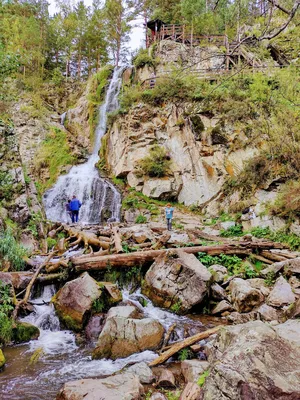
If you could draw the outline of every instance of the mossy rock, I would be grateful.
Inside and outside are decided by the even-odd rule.
[[[14,342],[19,343],[27,342],[31,340],[34,340],[38,338],[40,334],[39,328],[29,323],[25,322],[17,322],[17,324],[15,328],[13,328],[13,331],[12,338]]]
[[[6,361],[5,357],[1,349],[0,350],[0,372],[1,370],[4,366]]]
[[[196,114],[190,116],[190,120],[192,124],[194,136],[195,136],[195,140],[196,140],[200,141],[202,137],[202,133],[205,129],[205,127],[200,115]]]
[[[223,131],[222,133],[221,126],[218,125],[212,129],[211,133],[211,137],[212,145],[220,144],[224,144],[224,145],[228,143],[228,140],[225,135]]]

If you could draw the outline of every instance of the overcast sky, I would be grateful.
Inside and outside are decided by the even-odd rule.
[[[134,51],[134,50],[143,46],[144,38],[144,32],[142,22],[136,21],[135,21],[134,25],[138,25],[139,26],[133,28],[130,37],[130,41],[128,45],[129,45],[130,51]],[[50,15],[54,14],[56,10],[55,5],[55,0],[48,0],[49,4],[49,9]],[[94,0],[84,0],[84,2],[87,6],[91,6],[93,1]]]

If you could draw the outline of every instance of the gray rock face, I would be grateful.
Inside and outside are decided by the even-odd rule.
[[[181,395],[179,400],[200,400],[201,398],[201,390],[199,386],[195,383],[191,382],[189,382],[184,389]]]
[[[186,382],[194,382],[196,383],[200,375],[204,372],[209,368],[209,364],[207,361],[191,360],[186,360],[181,362],[181,370]]]
[[[143,393],[143,388],[140,384],[137,376],[129,373],[124,373],[102,379],[84,379],[65,383],[63,387],[57,395],[56,400],[98,400],[102,399],[109,400],[140,400]]]
[[[109,358],[114,359],[127,357],[132,354],[146,350],[155,350],[160,344],[163,338],[164,332],[163,326],[157,321],[151,318],[138,319],[116,316],[112,316],[107,319],[103,329],[98,339],[97,346],[93,352],[93,358],[99,359],[102,358]]]
[[[56,293],[53,299],[54,306],[59,317],[70,329],[81,330],[88,314],[92,307],[94,301],[100,297],[101,291],[96,281],[86,272],[76,279],[68,282]]]
[[[228,273],[226,267],[217,264],[215,265],[211,265],[213,266],[209,267],[209,271],[211,272],[213,279],[214,282],[221,283],[224,281],[224,278],[227,274]]]
[[[300,316],[300,297],[292,306],[288,311],[287,309],[287,314],[288,318],[296,318]]]
[[[266,275],[271,272],[277,273],[283,270],[288,275],[296,274],[300,274],[300,257],[297,257],[297,258],[279,262],[274,263],[265,269],[261,271],[261,274]]]
[[[258,306],[263,302],[264,298],[263,294],[259,290],[254,288],[246,281],[240,278],[234,278],[229,285],[229,291],[231,292],[232,300],[234,307],[240,312],[246,312],[251,311],[254,307]]]
[[[155,376],[152,372],[152,371],[145,362],[141,362],[133,365],[128,368],[126,372],[131,373],[138,376],[141,383],[149,384],[155,381]]]
[[[257,311],[261,317],[262,320],[267,321],[274,321],[278,320],[279,315],[276,309],[266,304],[262,304],[257,310]]]
[[[267,302],[270,306],[279,307],[290,304],[295,302],[296,299],[291,287],[289,283],[288,283],[282,276],[277,279],[275,284],[267,300]]]
[[[280,337],[289,341],[292,345],[297,347],[300,351],[300,320],[289,320],[285,322],[285,323],[274,326],[274,328]]]
[[[223,300],[215,306],[212,311],[212,315],[221,314],[226,311],[233,311],[234,309],[231,304],[227,301],[225,300]]]
[[[202,302],[207,293],[211,277],[210,273],[194,255],[188,254],[182,251],[176,253],[164,254],[158,257],[146,274],[144,284],[142,290],[155,304],[161,307],[170,308],[174,303],[178,305],[177,311],[183,313],[187,312],[193,306]]]
[[[138,318],[140,317],[140,313],[138,309],[136,307],[132,306],[119,306],[110,308],[107,314],[107,318],[115,317],[128,318]]]
[[[300,351],[289,338],[279,335],[275,329],[260,321],[254,321],[243,325],[239,325],[222,329],[217,337],[209,360],[211,365],[209,375],[206,379],[203,389],[203,400],[219,400],[232,399],[236,400],[255,399],[273,400],[278,399],[300,399]]]
[[[211,295],[213,299],[218,300],[226,300],[228,297],[225,290],[219,285],[220,284],[215,283],[211,286]]]

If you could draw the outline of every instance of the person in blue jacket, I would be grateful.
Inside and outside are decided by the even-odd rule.
[[[165,212],[167,223],[167,228],[168,230],[172,230],[172,221],[174,208],[173,207],[172,208],[170,203],[169,203],[166,205]]]
[[[82,204],[81,203],[76,197],[74,194],[70,203],[70,210],[72,214],[71,216],[72,218],[72,223],[77,222],[78,222],[78,218],[79,210]]]

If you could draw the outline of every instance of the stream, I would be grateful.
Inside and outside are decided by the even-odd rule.
[[[42,295],[31,300],[35,310],[22,320],[38,326],[40,330],[40,335],[38,339],[25,344],[5,348],[4,352],[7,360],[6,366],[0,377],[0,400],[47,400],[54,399],[58,391],[65,382],[85,378],[109,376],[128,365],[143,361],[149,362],[158,356],[150,350],[135,354],[123,359],[113,360],[92,360],[91,355],[95,343],[89,342],[84,342],[80,345],[76,344],[76,338],[73,332],[66,330],[60,330],[60,324],[50,301],[56,290],[54,285],[49,285],[44,287]],[[179,316],[154,306],[151,301],[141,294],[139,289],[130,295],[129,290],[123,290],[123,301],[133,304],[143,311],[145,317],[151,317],[159,321],[167,330],[173,323],[177,324],[173,340],[182,339],[187,330],[191,334],[204,330],[206,325],[212,325],[215,321],[206,320],[204,316],[193,318],[189,316]],[[38,353],[39,357],[37,361],[33,361],[33,356]]]

